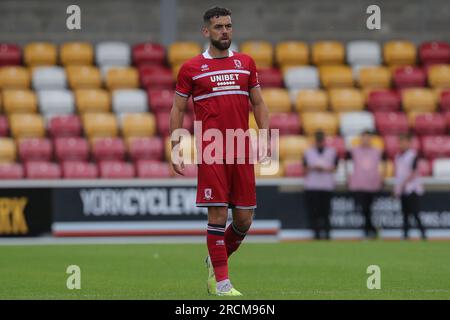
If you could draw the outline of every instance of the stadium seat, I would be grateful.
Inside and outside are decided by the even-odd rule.
[[[291,112],[291,101],[288,93],[286,89],[278,88],[271,88],[267,89],[262,89],[262,97],[270,112]]]
[[[325,145],[329,147],[331,147],[335,149],[339,157],[340,158],[344,158],[347,152],[345,143],[344,139],[340,136],[336,135],[336,136],[327,135],[325,138]],[[311,135],[310,140],[311,138],[311,145],[313,142],[313,138]]]
[[[272,44],[267,41],[245,41],[240,45],[241,52],[250,56],[253,58],[258,69],[261,68],[268,68],[272,67],[273,63],[273,51]]]
[[[368,110],[372,112],[387,111],[399,111],[401,106],[401,99],[400,95],[397,91],[389,90],[383,90],[377,89],[369,93],[367,102]]]
[[[329,97],[331,109],[337,112],[350,111],[359,111],[363,110],[365,106],[364,103],[364,99],[363,95],[360,90],[352,88],[341,88],[339,89],[333,89],[329,90]]]
[[[416,48],[413,42],[407,41],[389,41],[385,43],[383,48],[384,60],[385,63],[390,66],[394,66],[415,65],[416,63]]]
[[[43,138],[23,138],[18,143],[18,153],[20,158],[22,162],[33,161],[51,161],[53,151],[52,144],[49,139]]]
[[[5,115],[0,115],[0,137],[4,137],[9,135],[9,124],[8,120]]]
[[[82,137],[57,137],[54,141],[55,157],[59,162],[72,161],[87,161],[89,157],[89,145],[86,139]]]
[[[7,66],[15,65],[19,65],[21,64],[22,56],[20,47],[14,44],[0,43],[0,67]]]
[[[99,163],[100,175],[101,178],[114,179],[130,179],[135,177],[135,171],[134,166],[130,163],[119,161],[103,161]]]
[[[304,176],[304,170],[303,165],[301,160],[286,160],[288,161],[283,161],[282,165],[283,165],[284,176],[287,177],[300,177]]]
[[[30,67],[42,65],[40,66],[46,66],[55,65],[57,62],[57,50],[56,46],[52,43],[44,42],[32,42],[25,45],[24,50],[24,63]]]
[[[147,112],[148,108],[147,96],[145,91],[140,89],[117,89],[112,94],[112,107],[113,111],[117,114],[130,113],[138,113]]]
[[[344,112],[340,114],[340,130],[341,134],[345,136],[354,135],[360,135],[363,131],[367,130],[374,131],[375,125],[373,115],[371,112],[362,111],[360,112]]]
[[[198,166],[195,164],[186,164],[184,170],[183,175],[181,176],[175,173],[174,172],[172,167],[170,167],[172,174],[173,175],[178,178],[195,178],[197,177],[198,169],[197,170]]]
[[[328,97],[327,93],[323,90],[319,89],[305,89],[299,91],[296,96],[295,103],[295,108],[298,112],[307,111],[326,111],[328,108]]]
[[[309,50],[308,46],[305,42],[297,41],[283,41],[277,43],[275,48],[276,58],[276,62],[278,66],[283,67],[306,65],[309,63]]]
[[[156,120],[154,115],[150,113],[146,112],[144,113],[140,113],[126,114],[122,115],[121,123],[122,131],[124,138],[137,137],[149,137],[155,135],[156,131]]]
[[[283,80],[282,73],[276,68],[262,68],[258,69],[258,77],[260,85],[264,88],[279,87],[283,87]]]
[[[391,73],[389,69],[385,67],[379,66],[364,66],[359,69],[359,74],[358,81],[360,88],[377,89],[385,89],[390,88],[391,84]]]
[[[394,159],[396,155],[400,152],[400,140],[398,135],[384,135],[383,138],[384,145],[384,149],[388,158],[393,159]],[[413,137],[411,142],[412,148],[416,150],[416,151],[420,151],[420,142],[418,138],[417,137]]]
[[[142,159],[153,160],[162,160],[164,155],[164,146],[163,141],[161,137],[132,137],[127,139],[128,153],[133,161]]]
[[[322,84],[324,88],[343,88],[341,87],[347,88],[353,86],[353,76],[351,68],[347,66],[341,65],[326,65],[319,68],[320,79]]]
[[[28,90],[3,90],[3,109],[7,114],[16,113],[35,113],[37,110],[37,99],[34,91]]]
[[[6,163],[4,162],[10,163],[14,162],[16,158],[16,145],[13,139],[12,139],[8,137],[0,137],[0,163]]]
[[[11,114],[9,119],[10,123],[11,133],[14,138],[39,137],[45,137],[45,128],[44,121],[41,115],[37,114],[23,114],[19,113],[17,114]]]
[[[439,113],[426,113],[415,116],[415,121],[414,130],[416,134],[421,135],[441,135],[445,134],[446,130],[446,124],[444,116]]]
[[[443,158],[434,160],[432,166],[432,172],[434,177],[437,178],[446,178],[450,177],[450,158],[446,157],[448,158]]]
[[[349,41],[346,46],[347,60],[348,64],[353,65],[358,65],[375,66],[381,64],[381,50],[380,46],[377,41],[359,40],[354,41]]]
[[[43,161],[32,161],[25,163],[26,178],[31,179],[59,179],[61,176],[61,169],[59,165],[55,163]]]
[[[26,89],[30,88],[31,78],[30,74],[27,68],[20,66],[8,66],[0,68],[0,90],[9,89]]]
[[[408,88],[401,91],[403,109],[408,112],[409,111],[424,111],[431,112],[435,111],[437,106],[435,97],[433,93],[430,89],[426,88]]]
[[[60,52],[60,56],[61,64],[65,66],[74,65],[78,65],[78,66],[82,65],[86,66],[88,65],[92,65],[94,61],[94,50],[92,44],[85,42],[67,42],[61,45]]]
[[[96,64],[99,66],[129,66],[131,61],[131,57],[130,48],[128,44],[124,42],[112,41],[104,41],[106,42],[101,42],[96,45],[95,52]]]
[[[299,117],[297,113],[270,113],[270,120],[269,124],[271,129],[279,129],[279,135],[294,135],[300,133],[301,125]]]
[[[422,68],[409,66],[399,67],[394,70],[393,77],[393,82],[396,88],[401,89],[407,88],[422,87],[426,86],[426,76],[425,72]]]
[[[422,151],[424,156],[428,159],[433,160],[437,158],[450,157],[450,137],[445,135],[441,135],[437,136],[426,136],[422,137],[421,141]]]
[[[131,67],[112,67],[107,71],[106,78],[106,87],[111,90],[120,89],[133,89],[139,87],[139,77],[138,73],[136,69]]]
[[[142,178],[170,178],[172,175],[172,171],[169,163],[160,161],[152,160],[138,160],[136,163],[137,178]]]
[[[102,85],[102,80],[100,70],[94,66],[80,66],[76,65],[76,66],[71,65],[66,67],[69,87],[73,89],[83,89],[100,88]]]
[[[181,65],[183,63],[187,60],[201,53],[201,48],[198,43],[194,42],[184,41],[186,42],[175,42],[169,45],[168,50],[168,61],[171,66]]]
[[[148,102],[150,107],[150,110],[156,113],[161,112],[170,112],[173,103],[173,99],[175,91],[172,89],[147,89]]]
[[[440,93],[439,102],[441,112],[442,111],[450,111],[450,90],[445,90]]]
[[[75,99],[76,103],[77,111],[81,114],[88,112],[109,112],[111,109],[111,99],[110,95],[108,91],[103,89],[79,89],[75,91]]]
[[[429,68],[428,75],[428,82],[431,87],[436,88],[450,88],[450,64],[446,64],[448,65],[434,65]]]
[[[158,112],[155,114],[156,118],[156,124],[158,132],[162,137],[166,137],[169,135],[170,131],[169,125],[170,123],[170,112],[166,112],[162,111],[164,112]],[[183,128],[188,130],[188,131],[192,132],[193,128],[193,120],[189,114],[185,114],[184,116],[183,123]]]
[[[22,179],[24,176],[24,170],[22,165],[18,163],[0,163],[0,179],[5,180]]]
[[[399,112],[375,112],[374,116],[375,118],[375,122],[376,128],[379,134],[384,135],[394,135],[408,132],[409,128],[408,120],[406,114]]]
[[[61,67],[55,66],[48,67],[40,66],[42,67],[37,67],[33,69],[32,78],[32,85],[35,90],[39,90],[54,89],[56,90],[61,89],[65,89],[67,83],[65,70]]]
[[[318,130],[323,130],[326,134],[331,135],[337,135],[339,125],[337,116],[331,112],[303,112],[301,115],[304,133],[308,135],[312,135]]]
[[[348,136],[346,138],[346,146],[347,144],[349,150],[358,146],[360,146],[361,142],[361,137],[358,133],[358,135]],[[371,145],[375,148],[381,151],[385,150],[384,149],[384,141],[382,137],[373,135],[371,138]]]
[[[139,67],[138,71],[141,85],[141,87],[145,88],[158,89],[174,89],[175,81],[171,69],[163,66],[155,65],[144,65]]]
[[[288,89],[317,89],[320,87],[319,74],[317,68],[312,66],[303,66],[301,67],[294,67],[288,68],[284,75],[284,83]]]
[[[432,174],[432,163],[426,159],[420,158],[418,161],[417,165],[417,169],[421,177],[422,176],[431,176]]]
[[[112,138],[106,137],[108,138],[97,138],[93,140],[92,147],[92,154],[95,160],[99,162],[106,160],[124,160],[125,158],[126,148],[124,142],[121,138]]]
[[[98,170],[97,166],[93,163],[86,162],[82,161],[67,161],[62,164],[62,172],[63,178],[68,179],[94,179],[98,177]]]
[[[422,64],[426,66],[436,64],[446,64],[450,63],[450,47],[448,43],[435,41],[426,42],[421,44],[419,48],[419,54]]]
[[[307,138],[303,136],[297,135],[284,135],[279,137],[279,155],[281,161],[288,160],[297,160],[302,159],[304,151],[310,146]]]
[[[86,113],[82,115],[82,120],[85,133],[89,139],[100,137],[116,137],[118,134],[118,125],[116,117],[110,113]]]
[[[42,90],[38,91],[38,97],[39,107],[42,114],[47,115],[55,115],[70,114],[74,113],[75,109],[75,105],[74,98],[72,90]]]
[[[74,115],[63,115],[59,116],[56,116],[51,119],[49,123],[48,128],[50,136],[54,138],[57,137],[73,137],[80,136],[82,132],[81,122],[78,116]]]
[[[147,65],[164,65],[165,61],[165,48],[161,45],[157,43],[140,43],[133,46],[132,51],[133,61],[134,65],[138,66]]]
[[[336,41],[318,41],[313,44],[312,49],[312,62],[316,65],[339,65],[344,63],[345,53],[344,45],[340,42]]]

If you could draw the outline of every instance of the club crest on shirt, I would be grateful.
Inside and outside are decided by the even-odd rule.
[[[234,59],[235,68],[240,69],[242,69],[242,64],[240,60],[236,59]]]
[[[204,191],[204,200],[211,200],[213,199],[212,194],[212,189],[210,188],[205,188]]]
[[[202,66],[201,64],[201,70],[202,72],[205,71],[209,70],[209,66],[207,64],[203,64]]]

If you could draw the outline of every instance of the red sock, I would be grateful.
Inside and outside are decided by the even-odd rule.
[[[246,234],[239,231],[234,227],[233,223],[231,223],[227,228],[225,232],[225,243],[228,257],[234,252],[236,251],[245,237]]]
[[[227,249],[226,249],[224,237],[225,229],[225,225],[208,224],[207,233],[207,245],[211,262],[214,268],[215,276],[217,282],[228,279]]]

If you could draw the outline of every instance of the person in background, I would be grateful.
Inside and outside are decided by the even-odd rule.
[[[383,185],[383,178],[386,170],[384,163],[386,159],[386,154],[373,146],[372,145],[372,132],[365,130],[360,137],[360,145],[351,149],[347,154],[347,159],[352,160],[353,170],[351,174],[347,174],[348,187],[350,191],[354,192],[356,202],[359,204],[365,219],[365,227],[364,227],[366,238],[377,238],[377,232],[372,223],[372,206],[375,196],[380,192]],[[347,164],[346,169],[348,173],[350,172],[349,164]],[[380,167],[384,168],[380,173]]]
[[[335,188],[335,182],[334,175],[338,162],[337,151],[333,148],[325,146],[325,134],[321,131],[315,132],[315,144],[305,152],[303,161],[305,170],[305,177],[304,184],[306,204],[314,232],[315,239],[330,239],[330,223],[331,201],[332,193]]]
[[[407,134],[400,135],[400,153],[395,158],[395,177],[394,196],[401,199],[401,203],[403,218],[403,225],[404,239],[408,239],[409,223],[409,217],[413,216],[421,233],[422,239],[426,240],[426,233],[419,216],[420,206],[420,196],[424,194],[424,190],[418,170],[418,159],[417,152],[411,146],[411,135]]]

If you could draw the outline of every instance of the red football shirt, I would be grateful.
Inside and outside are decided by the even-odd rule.
[[[259,85],[255,62],[250,56],[229,50],[229,57],[219,58],[212,58],[207,51],[185,62],[179,71],[176,88],[176,93],[185,97],[192,96],[194,103],[194,109],[196,121],[202,121],[202,134],[209,129],[219,129],[223,136],[223,154],[222,158],[231,156],[231,150],[227,151],[226,140],[226,130],[230,129],[248,131],[249,109],[249,90]],[[202,141],[203,150],[212,141]],[[249,148],[245,147],[245,158],[249,157]],[[234,154],[233,158],[237,158],[237,147],[235,142]],[[196,137],[198,144],[200,137]]]

